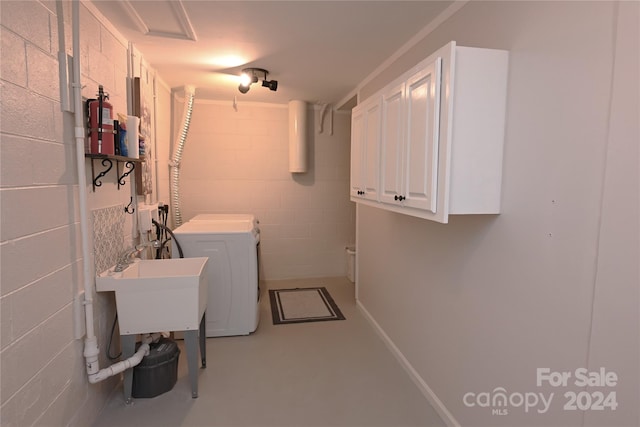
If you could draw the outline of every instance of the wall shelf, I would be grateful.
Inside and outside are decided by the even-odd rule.
[[[145,161],[144,156],[137,159],[118,155],[96,154],[85,154],[85,158],[90,159],[91,161],[91,167],[93,191],[94,193],[96,191],[96,187],[102,186],[102,178],[106,176],[113,167],[114,160],[116,164],[116,168],[118,189],[125,184],[125,178],[131,174],[134,171],[136,163],[141,163]],[[97,159],[102,164],[103,170],[96,175],[94,164]],[[122,175],[120,171],[120,165],[123,164]]]

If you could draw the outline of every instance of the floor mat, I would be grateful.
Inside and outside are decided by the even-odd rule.
[[[306,288],[284,289],[269,290],[272,317],[274,325],[281,324],[311,322],[335,320],[344,320],[345,318],[325,287],[317,287],[313,288]]]

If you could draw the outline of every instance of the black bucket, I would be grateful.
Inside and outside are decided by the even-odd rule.
[[[132,396],[135,398],[152,398],[171,390],[174,386],[177,380],[178,363],[180,351],[176,342],[166,338],[162,338],[156,343],[150,344],[150,351],[134,369],[133,376]],[[138,342],[136,349],[141,345]]]

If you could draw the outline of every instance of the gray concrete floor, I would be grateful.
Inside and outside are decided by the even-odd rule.
[[[94,427],[133,426],[249,426],[253,427],[274,426],[389,426],[444,426],[443,422],[356,307],[353,284],[345,278],[320,278],[298,280],[268,281],[267,287],[273,289],[325,286],[345,316],[347,320],[281,325],[272,325],[268,293],[263,289],[259,328],[250,336],[207,338],[207,367],[199,371],[199,397],[192,400],[188,378],[185,353],[180,340],[182,351],[179,362],[178,382],[171,391],[150,399],[135,399],[131,405],[124,405],[121,386],[116,390],[95,423]]]

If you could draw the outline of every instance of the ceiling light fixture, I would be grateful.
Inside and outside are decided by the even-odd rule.
[[[248,92],[250,88],[251,84],[256,83],[260,80],[262,80],[262,87],[268,87],[272,91],[276,91],[279,83],[275,80],[268,81],[267,79],[268,71],[264,69],[258,68],[247,68],[242,70],[242,73],[240,77],[240,84],[238,88],[240,92],[244,94]]]

